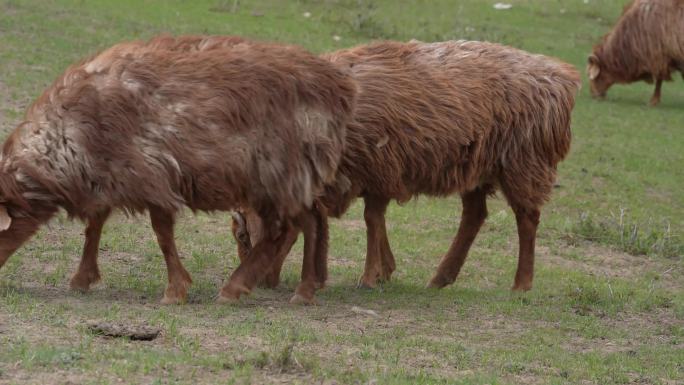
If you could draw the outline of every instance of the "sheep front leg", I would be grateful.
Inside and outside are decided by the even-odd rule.
[[[279,284],[282,267],[286,258],[297,239],[299,231],[297,228],[291,227],[286,232],[284,242],[276,254],[275,258],[272,263],[271,269],[266,275],[260,285],[267,288],[276,288]]]
[[[661,95],[661,89],[663,80],[659,78],[656,81],[654,93],[650,101],[650,105],[652,106],[656,106],[660,103]]]
[[[71,277],[70,284],[71,289],[83,292],[87,292],[92,284],[96,283],[101,279],[97,261],[100,241],[103,227],[111,212],[110,208],[96,214],[88,219],[85,234],[85,242],[82,255],[77,272]]]
[[[241,295],[250,293],[254,286],[261,282],[271,270],[276,259],[278,252],[282,250],[289,238],[288,237],[292,229],[290,223],[279,230],[277,236],[273,236],[271,232],[257,241],[246,260],[242,262],[232,274],[228,282],[220,291],[217,301],[220,303],[237,303]],[[264,219],[264,223],[271,223],[271,221]]]
[[[373,197],[364,197],[365,208],[364,211],[364,217],[367,229],[367,252],[364,272],[359,281],[359,286],[367,288],[375,288],[379,280],[384,279],[388,279],[394,269],[394,259],[390,249],[386,233],[385,218],[386,209],[389,203],[389,199]]]
[[[519,237],[519,257],[514,286],[513,285],[512,290],[519,291],[527,291],[532,288],[534,261],[535,257],[534,253],[535,247],[536,231],[539,223],[540,213],[539,209],[529,209],[518,207],[514,207]]]
[[[252,252],[253,247],[261,238],[261,234],[263,230],[263,223],[260,217],[252,211],[238,211],[232,214],[232,231],[238,247],[238,255],[241,263],[244,263],[249,257]],[[299,229],[292,227],[286,232],[286,239],[281,249],[277,252],[270,271],[259,285],[266,288],[274,288],[278,286],[283,263],[297,239]]]
[[[486,193],[483,189],[479,189],[466,193],[462,197],[462,216],[457,235],[450,247],[447,253],[442,260],[435,274],[427,286],[434,288],[441,288],[454,282],[460,271],[464,263],[471,246],[487,216],[486,197]]]
[[[174,214],[157,207],[150,207],[150,215],[152,226],[165,259],[168,275],[168,284],[161,302],[163,304],[172,304],[185,303],[187,296],[187,290],[192,283],[190,275],[183,266],[178,255],[174,237]]]
[[[238,256],[241,262],[243,262],[248,258],[252,248],[252,242],[247,225],[247,219],[242,212],[237,211],[232,214],[232,221],[231,230],[237,245]]]

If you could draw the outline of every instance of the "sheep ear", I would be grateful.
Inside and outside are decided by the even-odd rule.
[[[10,217],[6,208],[4,205],[0,205],[0,231],[4,231],[10,228],[12,222],[12,218]]]
[[[594,80],[595,79],[599,76],[600,72],[599,59],[593,54],[589,56],[588,61],[587,72],[590,80]]]

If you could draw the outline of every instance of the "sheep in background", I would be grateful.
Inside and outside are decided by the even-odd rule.
[[[593,50],[588,59],[587,72],[590,80],[592,96],[604,98],[609,87],[616,83],[629,83],[642,80],[650,83],[655,82],[655,90],[650,102],[653,107],[660,102],[662,82],[672,80],[671,72],[680,71],[684,76],[684,0],[635,0],[625,7],[622,15],[614,27]]]

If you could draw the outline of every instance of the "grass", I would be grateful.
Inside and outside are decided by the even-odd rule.
[[[286,303],[298,279],[301,244],[286,264],[281,287],[275,290],[257,290],[238,307],[215,306],[212,298],[238,262],[229,234],[227,214],[183,216],[177,231],[179,247],[194,281],[187,306],[158,306],[166,282],[164,264],[146,218],[115,217],[105,229],[101,247],[102,283],[87,295],[69,292],[67,283],[81,253],[82,225],[59,219],[43,230],[0,269],[0,383],[157,384],[189,383],[500,384],[681,384],[684,377],[684,239],[684,140],[680,139],[684,116],[684,87],[679,79],[664,85],[662,103],[657,109],[645,106],[653,89],[644,84],[614,87],[604,102],[591,101],[585,84],[573,115],[573,150],[560,168],[558,186],[551,202],[544,209],[539,234],[535,290],[525,294],[510,293],[517,249],[515,219],[503,200],[489,200],[490,215],[456,284],[438,292],[423,288],[456,231],[460,206],[457,199],[419,199],[402,206],[392,205],[388,213],[390,239],[399,266],[393,280],[374,292],[354,288],[365,257],[365,235],[361,205],[355,204],[345,218],[331,224],[331,285],[319,294],[321,306],[295,307]],[[397,2],[389,0],[207,1],[0,0],[0,136],[7,136],[27,106],[70,62],[119,41],[149,37],[161,32],[235,34],[276,41],[296,42],[318,53],[382,38],[406,40],[487,39],[554,56],[583,67],[587,54],[620,13],[623,1],[517,0],[509,11],[497,11],[485,0],[418,0]],[[153,324],[162,328],[162,336],[151,343],[107,339],[91,334],[84,325],[94,320]],[[373,310],[378,316],[352,310],[354,306]]]

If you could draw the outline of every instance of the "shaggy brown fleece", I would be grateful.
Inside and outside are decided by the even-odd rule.
[[[556,175],[556,165],[568,152],[571,143],[570,120],[576,94],[580,86],[580,76],[573,67],[557,60],[497,44],[467,41],[424,43],[412,41],[408,43],[386,42],[371,44],[323,55],[329,60],[350,72],[360,88],[355,118],[348,126],[345,151],[335,184],[326,188],[326,193],[319,202],[331,216],[342,215],[355,197],[364,196],[368,239],[366,268],[360,283],[373,287],[379,279],[388,279],[394,268],[394,259],[390,250],[385,227],[384,212],[391,199],[404,202],[420,194],[435,196],[461,195],[464,203],[462,223],[458,235],[430,285],[440,287],[453,282],[486,215],[486,196],[500,189],[516,213],[520,237],[520,257],[515,289],[528,290],[532,283],[535,234],[540,208],[549,197]],[[243,259],[248,259],[249,242],[258,241],[261,232],[249,223],[262,221],[247,209],[234,223],[234,232],[240,236],[239,253]],[[325,264],[321,263],[318,286],[323,285]],[[270,276],[267,284],[277,283],[277,276]]]
[[[333,179],[341,158],[347,120],[354,106],[356,85],[341,69],[297,47],[248,42],[241,38],[192,36],[178,38],[162,37],[146,42],[122,43],[70,67],[30,107],[25,118],[4,144],[0,165],[0,224],[10,223],[0,234],[0,265],[61,207],[71,216],[88,221],[83,262],[71,285],[83,289],[99,277],[95,262],[101,228],[113,208],[135,213],[149,210],[154,228],[169,268],[169,282],[164,301],[175,302],[184,300],[190,277],[179,262],[173,238],[174,214],[185,205],[193,210],[229,210],[248,205],[269,220],[263,250],[252,264],[237,270],[221,294],[232,300],[251,288],[269,263],[271,243],[277,243],[292,222],[311,209],[313,201]]]

